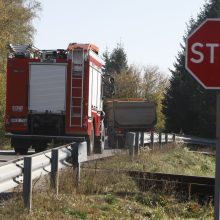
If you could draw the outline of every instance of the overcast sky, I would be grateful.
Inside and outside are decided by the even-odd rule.
[[[177,54],[180,49],[180,44],[186,29],[186,24],[191,17],[196,17],[204,3],[205,0],[136,0],[111,0],[107,1],[101,0],[41,0],[42,4],[42,10],[40,13],[40,19],[35,21],[34,25],[37,31],[34,45],[40,49],[55,49],[59,48],[66,49],[70,42],[89,43],[94,43],[99,47],[102,54],[108,48],[109,51],[116,47],[118,42],[122,44],[127,54],[129,64],[144,65],[156,65],[164,72],[168,74],[168,68],[172,68]]]

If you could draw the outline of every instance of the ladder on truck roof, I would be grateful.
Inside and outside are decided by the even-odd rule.
[[[32,57],[33,58],[40,55],[39,49],[38,49],[32,45],[28,44],[30,45],[17,45],[9,44],[9,46],[8,46],[10,50],[9,57],[20,57],[24,58],[24,57],[28,58]]]
[[[82,127],[83,123],[83,105],[84,99],[83,101],[84,79],[84,52],[83,48],[72,49],[72,64],[71,83],[71,101],[70,120],[70,127]]]

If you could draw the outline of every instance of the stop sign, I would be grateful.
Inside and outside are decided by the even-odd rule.
[[[189,36],[187,40],[186,53],[186,68],[189,72],[204,88],[209,89],[220,89],[220,19],[207,19],[192,33]]]

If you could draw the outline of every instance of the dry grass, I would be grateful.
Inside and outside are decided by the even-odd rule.
[[[171,146],[162,151],[156,150],[153,152],[151,149],[150,151],[146,148],[141,150],[140,155],[134,158],[129,157],[127,154],[120,155],[113,158],[109,158],[95,162],[91,162],[85,165],[88,167],[93,167],[95,166],[99,168],[114,169],[121,169],[136,170],[154,172],[163,172],[167,173],[180,174],[202,176],[215,176],[215,157],[203,155],[195,153],[191,153],[188,148],[181,145],[177,145],[176,147]]]
[[[10,140],[8,138],[2,137],[0,135],[0,150],[8,150],[12,149],[10,145]]]
[[[39,185],[34,188],[33,199],[33,209],[31,214],[24,211],[23,206],[22,199],[19,193],[11,199],[3,203],[0,207],[0,220],[8,219],[25,220],[43,220],[77,219],[151,219],[156,220],[160,219],[164,220],[171,219],[213,219],[213,208],[211,204],[201,205],[195,201],[187,202],[181,201],[175,196],[175,192],[170,191],[168,194],[164,191],[155,193],[150,191],[141,192],[134,181],[129,177],[124,174],[123,175],[117,171],[123,166],[128,167],[128,162],[133,167],[137,167],[139,159],[142,169],[146,161],[154,162],[150,155],[160,161],[159,153],[154,154],[150,153],[146,159],[143,154],[132,162],[125,155],[121,155],[120,160],[117,158],[89,164],[90,168],[95,168],[102,164],[102,166],[107,166],[111,165],[116,168],[114,172],[100,172],[95,169],[83,169],[81,175],[81,182],[77,188],[76,173],[73,169],[68,169],[61,173],[59,179],[59,195],[57,196],[50,188],[50,184],[47,177],[44,181],[45,186],[43,190],[39,189]]]

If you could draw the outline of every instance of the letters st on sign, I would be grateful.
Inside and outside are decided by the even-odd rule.
[[[187,40],[186,53],[186,68],[190,73],[204,88],[209,89],[220,89],[220,19],[207,19],[189,36]]]
[[[203,44],[199,42],[195,42],[197,43],[192,44],[191,48],[190,48],[194,56],[191,57],[190,60],[192,62],[196,64],[197,64],[201,63],[205,61],[205,58],[209,60],[206,61],[211,64],[213,64],[215,61],[215,49],[217,50],[219,48],[220,44],[218,43],[209,43]],[[204,47],[208,47],[204,49],[207,50],[208,50],[208,56],[205,57],[205,55],[202,51],[202,50]]]

